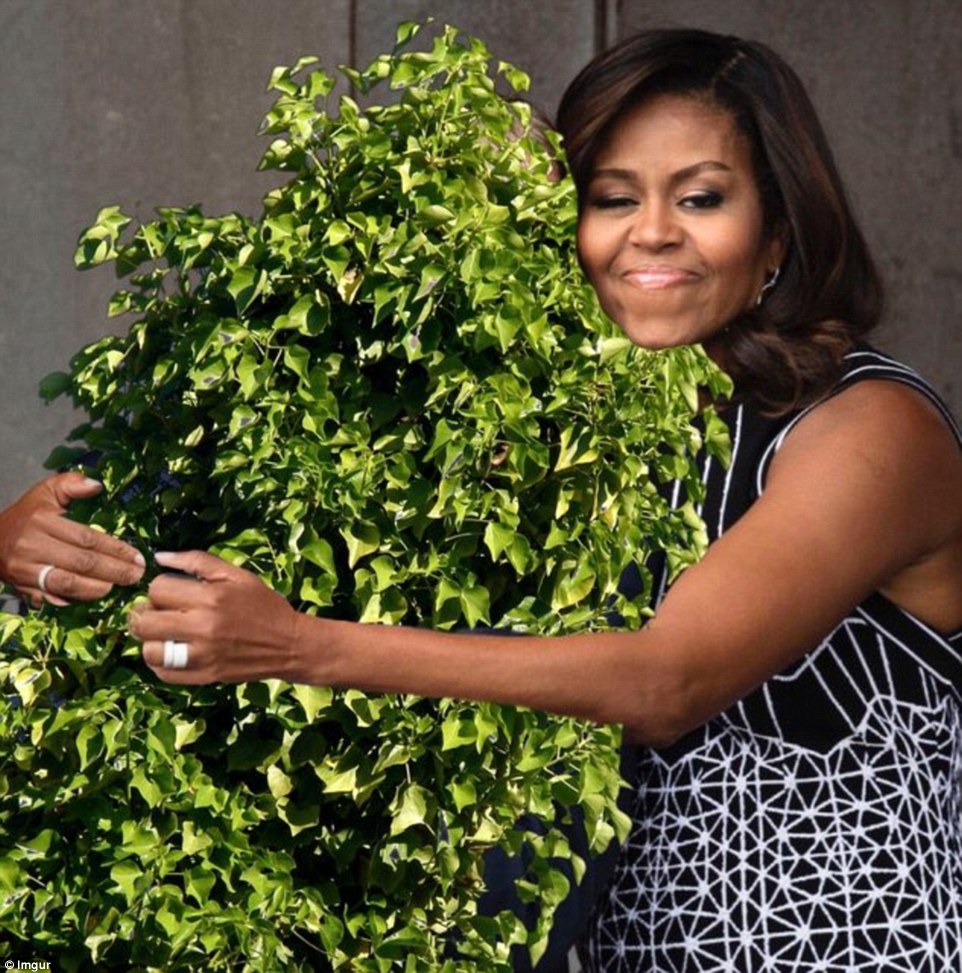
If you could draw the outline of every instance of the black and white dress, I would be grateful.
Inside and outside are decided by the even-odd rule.
[[[618,861],[612,885],[599,902],[581,951],[591,973],[740,973],[832,971],[836,973],[960,973],[962,969],[962,632],[939,634],[877,594],[859,606],[823,642],[782,673],[667,751],[634,751],[629,807],[635,827]],[[713,540],[730,527],[762,491],[769,463],[802,413],[770,420],[741,405],[729,418],[735,456],[728,469],[706,460],[707,498],[702,512]],[[962,444],[958,428],[930,388],[911,370],[868,348],[851,353],[840,388],[865,379],[889,379],[920,389],[940,408]]]

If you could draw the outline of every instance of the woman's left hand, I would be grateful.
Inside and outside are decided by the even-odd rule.
[[[58,606],[105,597],[115,584],[132,585],[141,580],[145,565],[143,556],[133,547],[111,536],[69,519],[67,512],[72,501],[94,497],[102,491],[102,485],[78,472],[69,472],[49,476],[34,486],[14,503],[0,511],[0,584],[10,584],[35,608],[46,602]]]
[[[206,552],[157,553],[159,565],[184,573],[159,575],[148,587],[149,604],[133,609],[130,616],[130,633],[142,642],[144,662],[162,679],[170,683],[201,684],[217,682],[234,683],[288,677],[295,654],[295,640],[298,615],[283,596],[271,590],[253,574]]]

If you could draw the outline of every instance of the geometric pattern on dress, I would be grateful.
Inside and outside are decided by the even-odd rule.
[[[870,705],[880,697],[892,697],[930,709],[938,707],[947,692],[962,704],[962,658],[956,645],[912,619],[881,598],[875,617],[861,607],[858,614],[845,620],[825,641],[719,716],[721,722],[816,749],[827,750],[857,729]],[[885,628],[886,622],[894,621],[906,631],[892,632]]]
[[[632,833],[622,852],[607,898],[599,902],[581,949],[588,973],[652,973],[857,971],[861,973],[962,973],[962,632],[941,635],[876,593],[855,609],[819,646],[666,752],[637,748]],[[706,458],[701,468],[707,494],[701,512],[711,540],[719,538],[763,492],[769,463],[806,410],[781,418],[765,418],[744,403],[722,415],[732,435],[732,461],[726,469]],[[847,356],[847,371],[837,390],[866,379],[894,380],[916,388],[939,408],[962,447],[962,432],[933,391],[914,371],[873,349],[863,348]],[[653,608],[665,594],[668,579],[663,567],[655,571]],[[680,484],[675,484],[670,502],[681,504]]]
[[[962,726],[957,700],[946,696],[935,710],[880,696],[872,701],[855,733],[824,753],[773,738],[759,736],[717,719],[706,726],[699,745],[672,762],[649,750],[639,771],[635,828],[624,850],[609,894],[587,940],[586,970],[608,973],[719,973],[830,971],[937,973],[962,970]]]

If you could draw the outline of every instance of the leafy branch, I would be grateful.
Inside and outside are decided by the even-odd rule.
[[[68,395],[87,418],[50,460],[56,467],[92,455],[110,501],[78,511],[85,519],[148,549],[210,548],[260,573],[303,612],[444,629],[502,626],[545,635],[606,626],[615,609],[629,626],[641,623],[648,595],[629,603],[616,590],[621,571],[662,549],[677,570],[698,557],[706,542],[693,506],[673,511],[657,486],[680,476],[694,504],[700,492],[692,458],[707,440],[719,455],[726,445],[710,415],[704,433],[694,420],[699,387],[725,384],[697,348],[649,355],[631,347],[604,317],[576,266],[574,186],[549,179],[562,148],[531,129],[528,107],[499,93],[498,84],[524,90],[524,74],[491,59],[483,44],[447,27],[426,51],[409,48],[417,30],[405,24],[396,51],[343,76],[365,95],[390,85],[392,102],[363,108],[346,96],[330,111],[336,80],[308,58],[274,72],[263,167],[283,175],[256,218],[168,206],[138,227],[115,207],[104,208],[78,245],[81,268],[111,263],[124,282],[108,311],[134,317],[127,332],[79,350],[67,373],[44,380],[44,396]],[[189,690],[156,684],[125,637],[125,592],[102,603],[0,618],[0,924],[3,956],[28,941],[34,957],[55,959],[62,970],[508,970],[512,942],[539,953],[567,884],[556,859],[582,866],[558,822],[578,806],[594,850],[621,833],[616,730],[508,707],[268,683]],[[484,850],[497,845],[517,854],[527,842],[532,861],[518,894],[542,904],[532,931],[511,915],[480,917]]]

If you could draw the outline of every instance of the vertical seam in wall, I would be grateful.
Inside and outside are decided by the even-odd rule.
[[[595,0],[594,51],[597,53],[609,47],[616,38],[616,26],[618,22],[621,7],[620,0]]]
[[[357,61],[358,55],[357,46],[358,28],[358,11],[357,7],[359,0],[349,0],[348,31],[348,63],[353,69],[358,67]]]
[[[618,38],[619,34],[618,28],[622,20],[622,14],[623,0],[609,0],[610,8],[608,23],[608,35],[606,41],[606,47],[613,45]]]
[[[594,21],[593,52],[596,53],[600,51],[602,47],[604,37],[607,31],[606,23],[607,15],[607,0],[595,0]]]

